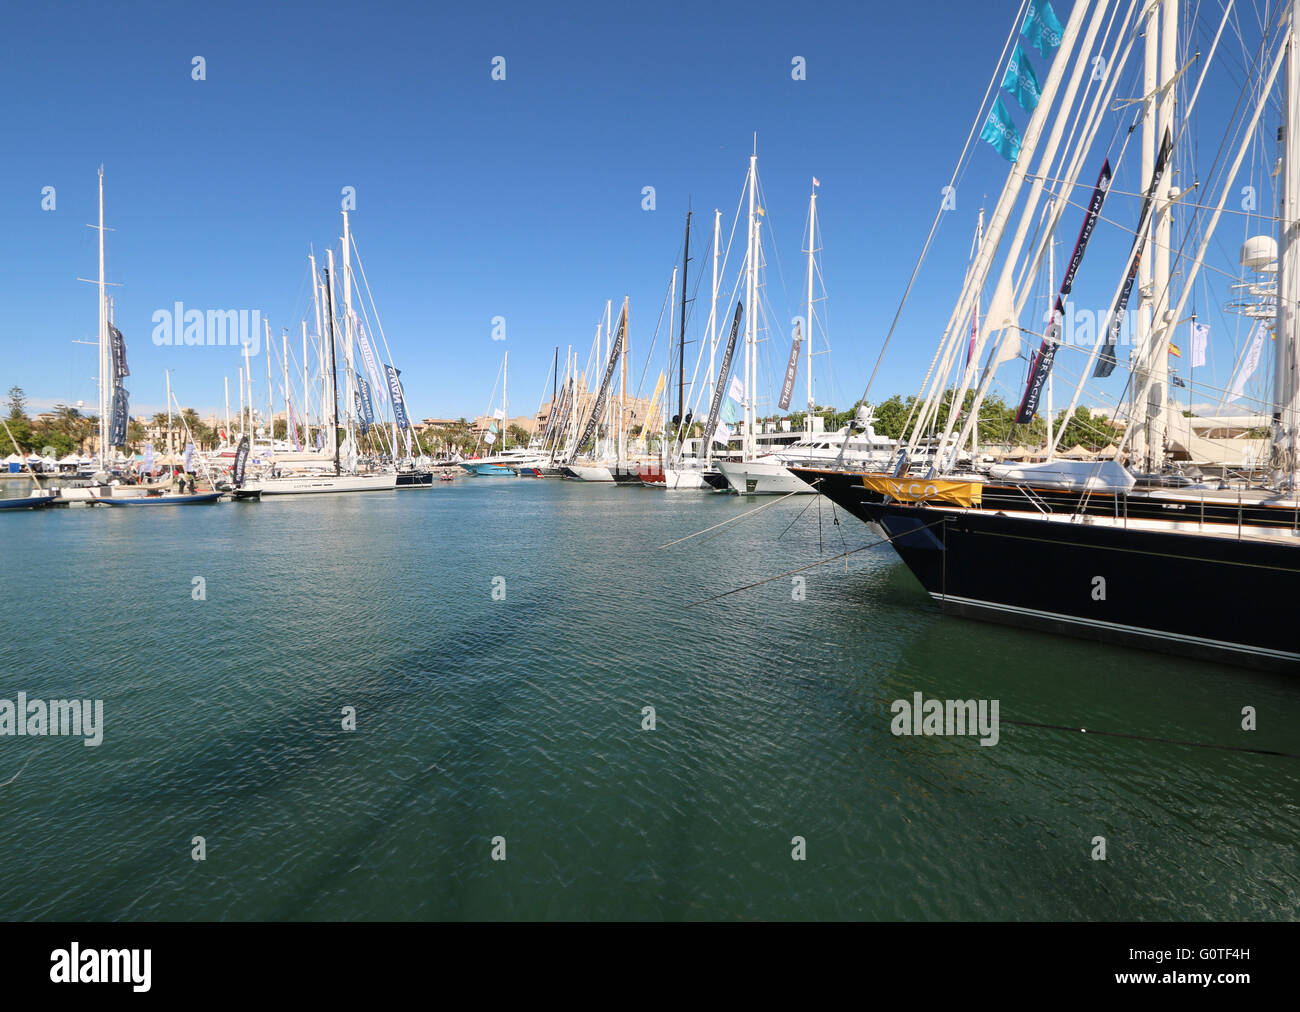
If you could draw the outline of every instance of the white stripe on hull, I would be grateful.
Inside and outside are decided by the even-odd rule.
[[[929,595],[941,604],[953,603],[974,610],[989,611],[1022,616],[1042,622],[1063,623],[1086,629],[1100,629],[1130,637],[1136,637],[1173,642],[1207,651],[1245,656],[1263,657],[1275,660],[1294,662],[1300,661],[1300,653],[1246,645],[1093,619],[1085,619],[1064,614],[1001,604],[934,592]]]

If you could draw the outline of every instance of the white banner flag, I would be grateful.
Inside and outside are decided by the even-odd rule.
[[[738,403],[744,403],[744,387],[739,378],[732,376],[729,389],[729,396]]]
[[[1206,357],[1210,327],[1204,324],[1192,323],[1191,353],[1191,368],[1203,367],[1206,363]]]
[[[505,420],[505,414],[502,409],[495,409],[493,413],[493,417],[498,420]]]
[[[714,431],[712,439],[713,443],[719,443],[726,445],[730,440],[732,434],[730,429],[726,425],[719,423]]]
[[[1269,319],[1260,319],[1256,325],[1250,346],[1241,364],[1236,378],[1231,386],[1227,400],[1236,400],[1243,395],[1246,384],[1257,368],[1262,355],[1263,344],[1269,328]]]
[[[484,439],[485,443],[490,446],[494,444],[496,440],[496,436],[493,432],[489,432],[485,434]]]

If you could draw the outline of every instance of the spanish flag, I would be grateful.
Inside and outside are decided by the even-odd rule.
[[[1181,358],[1181,352],[1179,347],[1170,342],[1169,348],[1169,352],[1173,357]]]

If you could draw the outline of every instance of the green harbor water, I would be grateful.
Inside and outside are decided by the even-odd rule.
[[[0,514],[5,563],[0,605],[6,659],[0,699],[103,699],[103,744],[67,737],[0,736],[0,918],[9,919],[1240,919],[1295,920],[1300,914],[1300,760],[1019,725],[1016,720],[1218,745],[1300,752],[1300,681],[942,617],[887,545],[731,596],[706,599],[877,540],[878,533],[818,500],[797,496],[697,539],[657,548],[764,504],[731,496],[516,479],[466,478],[427,490],[148,510],[93,508]],[[890,702],[925,698],[998,700],[1003,724],[995,747],[971,737],[894,736]],[[1258,730],[1242,731],[1242,707],[1256,709]]]

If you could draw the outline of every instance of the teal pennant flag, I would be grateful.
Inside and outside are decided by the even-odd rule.
[[[1008,92],[1027,113],[1032,113],[1040,99],[1041,89],[1038,79],[1021,46],[1017,43],[1001,87]]]
[[[1013,164],[1019,153],[1021,145],[1021,137],[1000,98],[998,98],[989,114],[980,136],[987,142],[1001,155]]]
[[[1031,0],[1021,31],[1022,35],[1037,49],[1043,57],[1048,58],[1060,44],[1062,37],[1062,28],[1048,0]]]

